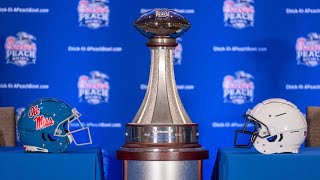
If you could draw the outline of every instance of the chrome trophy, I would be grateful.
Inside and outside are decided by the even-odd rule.
[[[132,122],[126,125],[126,142],[117,153],[117,158],[123,160],[123,176],[125,180],[197,180],[202,179],[202,160],[208,158],[208,151],[203,148],[198,143],[198,125],[192,122],[187,114],[179,97],[174,76],[173,63],[173,50],[177,45],[176,38],[180,36],[189,29],[190,25],[188,21],[181,15],[172,10],[166,9],[155,9],[141,15],[134,23],[135,28],[142,34],[150,40],[146,44],[151,50],[151,63],[150,74],[147,91],[141,106]]]

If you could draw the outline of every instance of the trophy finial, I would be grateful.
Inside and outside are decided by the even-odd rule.
[[[150,38],[159,37],[165,37],[176,38],[180,36],[190,28],[190,24],[186,18],[185,18],[180,14],[172,10],[164,8],[160,9],[154,9],[147,12],[141,15],[134,23],[134,27],[142,34],[146,37],[150,39]]]

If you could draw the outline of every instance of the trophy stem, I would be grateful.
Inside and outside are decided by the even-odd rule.
[[[174,39],[164,38],[155,38],[150,40],[147,44],[151,49],[151,64],[150,73],[147,91],[142,104],[132,123],[147,124],[181,124],[192,123],[190,119],[183,106],[178,93],[174,76],[173,63],[173,50],[177,43],[176,43]]]

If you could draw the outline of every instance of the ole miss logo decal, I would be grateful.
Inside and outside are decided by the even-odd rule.
[[[36,130],[40,130],[48,127],[54,125],[54,119],[53,121],[52,117],[44,117],[43,115],[39,115],[40,113],[40,109],[37,104],[36,106],[32,106],[29,110],[28,114],[29,118],[33,118],[33,120],[36,124]]]

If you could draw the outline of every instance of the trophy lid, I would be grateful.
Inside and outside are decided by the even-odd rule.
[[[151,10],[141,15],[134,23],[134,27],[142,34],[148,38],[153,38],[157,36],[164,37],[176,38],[180,36],[189,29],[190,25],[190,24],[187,19],[186,19],[180,14],[172,10],[164,8],[165,9],[157,9]]]

